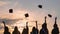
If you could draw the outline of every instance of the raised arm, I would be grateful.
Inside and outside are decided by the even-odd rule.
[[[55,17],[55,24],[57,21],[57,17]]]
[[[28,22],[26,22],[26,27],[28,27]]]
[[[38,30],[38,25],[36,20],[35,23],[36,21],[36,27]]]
[[[6,26],[5,23],[5,21],[2,21],[2,23],[4,24],[4,28]]]

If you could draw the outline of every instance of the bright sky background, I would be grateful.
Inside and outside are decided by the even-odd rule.
[[[38,26],[40,27],[38,28],[41,29],[41,26],[43,24],[44,22],[44,17],[47,16],[47,23],[49,31],[49,34],[51,34],[51,30],[53,29],[54,19],[57,15],[58,19],[57,22],[59,29],[60,27],[60,0],[0,0],[0,26],[1,24],[0,29],[0,34],[2,34],[3,30],[2,32],[3,28],[2,25],[3,27],[2,20],[7,20],[6,23],[9,27],[11,32],[13,28],[12,27],[17,24],[15,23],[19,24],[16,26],[20,27],[19,26],[21,27],[19,28],[21,32],[23,28],[21,26],[25,27],[23,26],[27,25],[24,23],[27,21],[24,16],[25,13],[29,13],[28,21],[33,21],[38,20],[36,21],[38,21],[38,25],[39,24],[42,24]],[[11,14],[9,14],[9,9],[12,8],[13,9],[13,13]],[[53,14],[51,15],[54,17],[50,18],[46,15],[51,14]],[[38,5],[42,5],[44,7],[42,8],[38,8]],[[34,21],[33,24],[34,22],[34,25],[30,22],[29,23],[29,27],[31,25],[35,26],[35,25]],[[24,20],[18,20],[22,18]],[[13,24],[13,25],[12,26],[12,24]],[[31,30],[31,27],[30,28]]]

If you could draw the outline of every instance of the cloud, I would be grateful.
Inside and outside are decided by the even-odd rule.
[[[0,6],[3,6],[8,4],[8,2],[0,1]]]

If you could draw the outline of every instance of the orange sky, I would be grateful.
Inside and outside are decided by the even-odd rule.
[[[22,18],[23,20],[16,21],[16,23],[13,24],[13,25],[11,24],[11,26],[9,25],[10,31],[13,31],[13,30],[11,26],[16,26],[17,25],[21,33],[22,31],[25,26],[27,24],[25,23],[26,21],[35,21],[36,20],[38,21],[38,24],[42,24],[37,26],[39,26],[39,31],[41,29],[41,25],[44,23],[44,17],[47,16],[47,25],[48,25],[49,32],[51,34],[51,30],[53,29],[54,19],[55,18],[55,12],[53,12],[51,14],[54,15],[52,18],[50,18],[47,15],[49,13],[47,12],[48,10],[41,9],[40,11],[42,11],[42,12],[32,12],[27,10],[27,9],[26,12],[25,12],[25,10],[20,10],[20,11],[19,10],[16,13],[13,13],[13,14],[8,14],[8,13],[4,14],[1,15],[1,19],[5,18],[5,19],[19,19]],[[35,26],[35,23],[34,22],[29,22],[29,26],[32,26],[32,27],[29,27],[31,32],[31,29],[33,26]],[[29,17],[27,18],[28,20],[25,19],[24,14],[28,12],[29,13]],[[1,30],[3,30],[2,28]],[[44,12],[44,11],[46,11]],[[15,24],[17,24],[15,25]],[[59,22],[59,21],[58,22]],[[59,23],[58,23],[59,24]],[[8,24],[7,24],[8,25]],[[33,25],[34,24],[34,25]],[[22,28],[23,27],[23,28]]]
[[[2,23],[2,18],[3,20],[6,20],[6,24],[9,28],[11,32],[13,30],[14,27],[13,26],[16,26],[16,23],[20,31],[20,32],[22,31],[24,26],[27,24],[25,23],[26,21],[34,21],[37,20],[38,21],[38,24],[40,24],[40,25],[38,25],[40,30],[41,29],[41,25],[44,23],[44,17],[47,16],[47,25],[48,25],[48,29],[49,29],[49,34],[51,34],[51,31],[53,29],[54,19],[57,16],[57,23],[60,30],[60,4],[59,3],[60,3],[60,0],[0,0],[0,19],[1,19],[0,24],[1,25],[0,28],[2,28],[2,29],[0,29],[0,34],[2,34],[3,33],[3,28],[4,27]],[[25,19],[24,14],[27,13],[29,14],[29,17],[27,18],[27,20]],[[33,24],[32,24],[32,22],[29,22],[29,26],[35,26],[35,23],[33,22]],[[40,8],[38,8],[38,6],[40,3],[44,7],[40,9]],[[9,13],[9,10],[11,8],[13,9],[13,13],[11,14]],[[49,14],[52,14],[53,17],[52,18],[49,18],[47,15]],[[30,29],[32,29],[32,27],[29,27]],[[20,19],[23,19],[23,20],[20,20]],[[23,26],[21,27],[21,26]],[[34,24],[34,25],[33,25]],[[20,28],[19,27],[20,27]]]

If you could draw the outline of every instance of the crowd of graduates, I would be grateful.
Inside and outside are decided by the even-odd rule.
[[[37,27],[33,27],[31,32],[30,33],[31,34],[49,34],[49,30],[48,30],[46,21],[47,17],[45,15],[45,21],[42,25],[42,26],[41,30],[38,30],[38,26],[37,25],[38,25],[36,20],[36,26]],[[57,17],[55,17],[55,22],[53,26],[54,27],[51,32],[51,34],[59,34],[59,29],[57,23]],[[22,34],[29,34],[29,32],[28,22],[26,22],[26,28],[23,29]],[[9,28],[6,26],[4,21],[3,20],[4,28],[4,34],[11,34],[9,31]],[[11,33],[14,34],[21,34],[19,31],[17,26],[15,26],[14,31]]]

